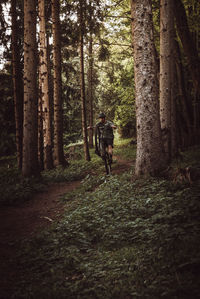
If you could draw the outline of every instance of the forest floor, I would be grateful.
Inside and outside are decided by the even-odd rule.
[[[5,167],[0,170],[0,202],[1,206],[0,215],[0,299],[33,299],[37,298],[60,299],[135,299],[139,298],[192,299],[199,298],[200,273],[200,175],[195,178],[184,175],[189,166],[193,169],[200,170],[200,147],[193,148],[186,152],[182,153],[182,161],[176,161],[170,165],[168,172],[159,177],[152,177],[136,179],[133,174],[135,155],[135,146],[130,145],[130,140],[126,140],[115,148],[115,154],[112,175],[106,177],[104,166],[101,159],[92,153],[92,162],[86,162],[82,157],[78,160],[74,159],[66,169],[61,167],[47,172],[43,172],[39,180],[24,180],[15,168]],[[78,157],[79,152],[74,155]]]
[[[16,206],[10,206],[1,208],[0,213],[0,292],[0,298],[3,299],[9,298],[7,296],[12,288],[17,276],[19,275],[18,270],[16,253],[18,252],[18,248],[23,241],[35,237],[33,236],[45,229],[53,223],[59,220],[67,209],[66,204],[60,200],[62,196],[76,189],[81,184],[81,180],[76,181],[56,183],[49,185],[47,190],[43,192],[34,195],[32,199],[24,202]],[[116,155],[114,158],[117,164],[112,174],[118,174],[129,170],[132,165],[133,167],[133,161],[123,159]],[[68,205],[70,206],[70,201],[68,201]]]

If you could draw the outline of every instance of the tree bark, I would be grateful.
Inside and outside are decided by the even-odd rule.
[[[164,153],[162,143],[160,122],[158,97],[159,93],[156,66],[156,62],[153,37],[153,27],[151,1],[149,0],[131,0],[131,9],[133,25],[132,27],[133,33],[134,55],[135,89],[136,87],[136,108],[137,130],[137,148],[135,172],[136,176],[145,175],[154,175],[166,166],[166,162],[164,158]]]
[[[171,148],[171,106],[171,69],[171,61],[172,57],[171,53],[172,37],[171,32],[172,34],[172,28],[173,20],[172,22],[173,15],[173,11],[171,8],[171,0],[161,0],[160,3],[160,115],[162,135],[163,139],[166,156],[167,159],[170,160]]]
[[[36,4],[35,0],[24,0],[24,105],[23,146],[23,157],[22,172],[24,176],[36,175],[39,173],[38,164],[38,134],[37,113],[38,111],[37,106],[38,102],[37,97],[37,61],[36,57],[37,52],[36,35]]]
[[[63,140],[63,114],[62,99],[62,95],[61,88],[62,90],[61,69],[61,49],[60,14],[60,4],[59,0],[52,0],[52,11],[53,33],[53,66],[54,74],[53,78],[54,86],[54,165],[56,166],[65,164],[64,163]]]
[[[88,79],[88,88],[89,106],[89,124],[92,129],[89,130],[89,144],[90,148],[93,148],[93,42],[92,33],[90,33],[89,46],[89,62]]]
[[[191,145],[192,139],[193,139],[192,128],[192,106],[188,98],[187,97],[187,93],[185,85],[184,76],[184,72],[182,63],[180,50],[178,42],[174,39],[174,53],[176,68],[177,78],[178,82],[177,95],[178,104],[177,109],[177,113],[179,113],[179,120],[180,118],[179,124],[180,128],[179,129],[181,133],[182,138],[180,138],[180,144],[181,148]]]
[[[41,91],[42,112],[43,126],[43,131],[44,157],[44,169],[50,169],[53,167],[52,150],[51,126],[50,104],[49,93],[49,79],[47,53],[47,42],[46,33],[45,10],[45,0],[39,0],[38,4],[39,6],[39,23],[40,29],[39,33],[40,41],[40,77],[41,83],[40,81]]]
[[[44,170],[44,144],[43,139],[44,141],[43,134],[43,120],[42,105],[41,88],[40,84],[41,80],[40,77],[41,77],[40,70],[39,68],[39,87],[38,104],[38,161],[40,170]]]
[[[48,81],[49,91],[49,96],[50,110],[51,128],[51,143],[53,147],[53,140],[54,132],[53,128],[54,110],[53,92],[53,79],[51,70],[52,66],[51,55],[51,49],[49,44],[50,34],[51,33],[47,32],[47,40],[46,38],[47,44],[47,61],[48,73],[48,77],[49,83]]]
[[[176,110],[176,106],[177,92],[178,86],[176,69],[175,52],[175,39],[176,35],[175,31],[174,22],[173,20],[172,33],[171,31],[172,36],[171,41],[171,50],[170,69],[171,93],[170,94],[171,101],[170,103],[171,105],[170,112],[171,110],[170,121],[170,133],[171,139],[170,144],[171,146],[170,151],[171,152],[170,156],[172,160],[175,156],[177,156],[178,147],[177,138],[177,127]],[[173,13],[173,6],[172,7],[172,15]],[[173,5],[173,1],[172,4]]]
[[[175,6],[174,9],[175,15],[178,34],[181,40],[183,47],[185,53],[187,57],[191,72],[193,85],[196,93],[200,96],[200,60],[198,56],[198,52],[194,41],[190,32],[187,20],[187,18],[184,6],[181,0],[177,0],[173,2]]]
[[[11,6],[12,28],[12,64],[13,86],[13,92],[15,111],[15,120],[16,134],[16,138],[17,158],[18,166],[21,170],[22,166],[22,162],[23,140],[23,96],[22,77],[22,73],[20,67],[20,59],[18,41],[17,15],[16,8],[16,0],[12,0],[11,2]]]
[[[92,17],[93,13],[92,8],[92,4],[91,0],[89,2],[89,56],[88,54],[89,59],[88,78],[88,91],[89,109],[89,125],[91,128],[89,131],[89,147],[92,148],[93,148],[94,144],[93,143],[93,124],[94,126],[93,121],[93,66],[94,62],[93,55],[93,33],[92,35],[93,28]]]
[[[82,0],[79,1],[80,7],[80,52],[80,80],[81,98],[82,118],[82,129],[84,146],[84,150],[85,160],[90,161],[90,156],[88,142],[87,128],[86,113],[86,106],[85,89],[84,62],[84,52],[83,45],[84,47],[83,40],[84,31],[83,12],[83,5]]]

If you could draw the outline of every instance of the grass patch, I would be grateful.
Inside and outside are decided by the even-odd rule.
[[[126,139],[116,139],[115,143],[114,154],[114,155],[119,156],[123,159],[130,161],[135,160],[136,156],[136,145],[131,145],[132,138],[128,138]]]

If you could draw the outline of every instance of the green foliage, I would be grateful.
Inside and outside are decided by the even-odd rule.
[[[62,166],[58,166],[58,167],[49,171],[44,171],[42,174],[43,179],[47,182],[52,182],[50,181],[56,182],[69,181],[73,181],[83,179],[87,174],[90,170],[91,171],[95,166],[96,168],[99,162],[93,164],[82,159],[83,160],[79,160],[71,161],[69,167],[63,168]]]
[[[120,14],[119,10],[122,9],[121,14],[124,18],[111,17],[106,20],[106,29],[110,27],[114,29],[112,33],[107,29],[102,30],[102,37],[109,42],[109,50],[112,55],[110,55],[109,59],[102,62],[98,62],[100,72],[99,75],[99,83],[96,88],[96,92],[99,110],[106,111],[108,118],[114,119],[120,129],[120,133],[122,137],[130,137],[135,135],[135,122],[134,93],[134,84],[133,57],[131,45],[131,37],[129,20],[130,8],[129,9],[129,15],[127,12],[127,3],[121,6],[117,6],[117,9],[113,7],[111,9],[110,14],[116,16]]]
[[[38,178],[23,178],[21,175],[19,170],[15,164],[15,162],[13,166],[13,158],[11,161],[7,159],[7,161],[3,160],[0,161],[4,163],[4,165],[0,167],[0,195],[1,193],[0,201],[0,205],[13,205],[18,204],[24,201],[31,199],[33,195],[34,194],[39,191],[43,191],[45,188],[45,183],[40,180],[42,179]]]
[[[110,56],[110,52],[109,52],[108,48],[103,45],[102,45],[99,50],[98,56],[98,60],[100,61],[104,61],[108,60]]]
[[[15,297],[26,298],[66,298],[66,293],[68,298],[179,298],[197,298],[199,293],[199,278],[198,273],[200,265],[199,219],[200,213],[200,204],[199,200],[200,186],[194,185],[189,187],[185,185],[179,186],[163,179],[133,180],[131,174],[127,173],[119,176],[97,177],[87,176],[82,182],[83,186],[78,191],[71,194],[71,201],[76,203],[72,209],[67,209],[62,220],[24,246],[24,252],[19,255],[20,266],[24,273],[16,286]],[[101,184],[96,188],[96,183]]]
[[[49,171],[44,171],[41,173],[41,177],[37,178],[32,177],[30,178],[23,178],[16,164],[16,157],[5,157],[0,160],[0,191],[1,195],[0,200],[0,205],[12,205],[19,204],[23,202],[31,199],[35,193],[43,191],[48,188],[48,184],[58,182],[81,180],[89,173],[94,173],[92,169],[96,169],[97,175],[99,170],[103,171],[102,167],[103,165],[101,159],[95,158],[97,157],[92,153],[92,157],[93,162],[86,162],[83,158],[76,160],[70,161],[70,166],[65,168],[60,166],[56,168]]]
[[[131,141],[134,140],[130,138],[122,139],[117,138],[117,140],[115,142],[116,148],[115,146],[114,153],[116,156],[120,156],[120,158],[128,161],[132,161],[135,160],[136,156],[136,145],[131,145]]]
[[[123,67],[120,72],[118,76],[120,76],[116,79],[115,86],[119,99],[119,101],[116,107],[115,114],[115,120],[120,129],[121,136],[124,137],[132,137],[136,135],[136,120],[134,100],[134,88],[133,67],[133,63],[132,58],[130,59],[124,59],[123,63]]]
[[[174,168],[184,168],[189,166],[196,167],[200,167],[200,150],[199,146],[194,146],[196,147],[191,147],[191,149],[186,150],[188,151],[181,152],[179,157],[173,161],[172,160],[171,166]]]

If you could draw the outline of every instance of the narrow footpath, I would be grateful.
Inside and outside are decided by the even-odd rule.
[[[59,220],[67,207],[60,199],[63,195],[76,189],[81,183],[81,181],[75,181],[71,182],[59,183],[50,185],[47,190],[41,193],[37,193],[31,200],[17,206],[5,207],[1,208],[0,213],[0,299],[10,299],[7,295],[14,284],[18,274],[17,257],[17,253],[21,243],[22,242],[27,239],[31,239],[35,235],[46,228],[54,222]],[[125,172],[133,165],[133,161],[128,161],[121,159],[118,155],[113,158],[117,160],[117,165],[114,165],[112,174],[119,174]]]

